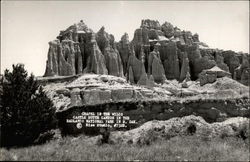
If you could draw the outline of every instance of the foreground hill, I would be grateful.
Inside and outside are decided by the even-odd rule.
[[[101,136],[90,137],[83,135],[76,137],[67,137],[54,140],[42,145],[16,149],[14,148],[8,150],[1,148],[0,151],[0,160],[28,160],[65,161],[88,161],[120,161],[143,160],[186,161],[249,161],[249,138],[244,140],[243,139],[248,132],[249,134],[249,127],[247,127],[249,119],[240,117],[227,120],[228,121],[211,124],[206,123],[202,118],[193,116],[189,116],[182,118],[176,118],[166,121],[155,121],[149,122],[136,129],[126,132],[113,132],[110,138],[109,144],[100,145]]]

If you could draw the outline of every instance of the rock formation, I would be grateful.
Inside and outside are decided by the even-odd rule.
[[[167,44],[163,45],[160,47],[161,59],[162,59],[165,72],[167,79],[175,79],[179,80],[180,74],[179,60],[178,58],[177,51],[177,47],[175,42],[170,42]]]
[[[141,68],[142,72],[141,70],[141,75],[139,80],[137,84],[142,85],[147,85],[148,79],[145,69],[143,62],[141,65],[142,67]]]
[[[228,72],[227,72],[216,66],[210,69],[203,70],[199,75],[200,85],[202,86],[208,83],[212,83],[216,81],[217,78],[226,77],[224,76],[231,78],[231,74]]]
[[[227,64],[224,63],[224,59],[221,53],[219,52],[215,52],[215,59],[217,66],[221,68],[223,70],[229,72],[229,66],[228,68]]]
[[[249,55],[245,54],[242,54],[241,61],[241,65],[237,67],[234,71],[234,79],[237,80],[246,85],[250,85],[249,78],[250,80],[250,72],[249,63],[250,59]]]
[[[110,46],[109,46],[104,49],[104,54],[106,62],[106,65],[108,70],[108,74],[111,75],[123,77],[123,68],[121,59],[118,51],[114,49]]]
[[[127,67],[128,59],[131,53],[129,38],[128,34],[126,32],[121,38],[120,42],[118,44],[117,42],[117,47],[121,57],[123,68],[124,75],[125,75],[127,71],[126,72]]]
[[[183,81],[189,73],[190,76],[189,62],[189,58],[188,60],[187,54],[188,53],[184,52],[182,54],[182,63],[181,67],[180,76],[179,80],[182,81]]]
[[[131,55],[129,57],[127,67],[128,68],[127,71],[128,71],[127,74],[128,77],[133,78],[135,83],[137,83],[140,79],[143,71],[143,67],[142,65],[143,63],[135,56],[135,52],[133,51]]]
[[[165,79],[175,79],[181,82],[185,80],[187,76],[194,80],[198,79],[200,73],[206,69],[210,69],[216,66],[225,71],[230,73],[232,78],[246,85],[249,85],[249,74],[250,70],[249,63],[249,54],[238,53],[229,50],[225,51],[216,49],[209,48],[206,44],[200,41],[197,33],[193,34],[189,31],[182,30],[168,22],[161,24],[156,20],[145,19],[141,21],[140,27],[135,30],[133,39],[130,43],[127,32],[124,34],[119,42],[115,42],[114,36],[106,32],[103,26],[96,34],[82,21],[69,27],[60,33],[56,40],[49,42],[49,48],[45,73],[44,76],[65,76],[88,73],[105,74],[121,77],[126,77],[130,82],[146,86],[150,75],[156,83],[163,83]]]
[[[165,75],[163,66],[160,58],[160,54],[158,50],[158,46],[161,45],[157,43],[154,47],[154,50],[151,52],[150,52],[148,60],[148,74],[153,76],[155,82],[159,83],[163,83],[166,78]]]
[[[46,68],[45,76],[62,75],[74,75],[75,73],[75,66],[74,68],[75,60],[75,53],[76,55],[74,48],[73,41],[69,40],[65,40],[60,43],[58,40],[49,42],[50,48],[49,47],[48,58]]]
[[[172,38],[170,37],[174,36],[174,27],[171,23],[167,22],[165,22],[161,27],[164,34],[167,38]]]
[[[215,66],[216,64],[217,63],[213,60],[211,60],[206,56],[195,60],[193,66],[193,73],[194,77],[198,77],[199,73],[203,72],[202,71],[202,70],[209,69]]]
[[[219,137],[223,138],[224,137],[241,137],[242,132],[246,132],[245,134],[248,139],[247,133],[250,133],[249,126],[249,119],[242,117],[236,117],[228,119],[222,122],[210,123],[206,122],[202,117],[198,117],[194,115],[191,115],[183,117],[175,117],[168,120],[162,121],[153,120],[155,121],[149,121],[138,127],[132,130],[126,131],[127,132],[121,131],[115,131],[110,133],[109,141],[115,144],[120,143],[144,146],[149,144],[157,140],[166,140],[166,137],[170,138],[178,136],[182,136],[193,135],[198,138],[202,137],[209,140],[213,138]]]
[[[88,73],[103,74],[108,74],[108,71],[105,64],[105,60],[104,56],[101,52],[95,40],[94,42],[93,40],[92,44],[91,53],[87,60],[86,68],[84,69],[84,73]]]

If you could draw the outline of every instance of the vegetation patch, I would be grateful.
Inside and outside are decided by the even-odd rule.
[[[85,161],[89,160],[92,161],[111,161],[117,160],[121,161],[134,160],[154,160],[177,161],[182,161],[186,160],[191,161],[249,161],[249,141],[245,141],[239,138],[225,137],[227,138],[214,138],[208,141],[201,137],[193,136],[174,137],[168,140],[157,140],[150,144],[141,146],[140,145],[122,144],[102,144],[102,145],[93,143],[89,137],[81,136],[76,138],[70,137],[66,137],[59,140],[54,140],[48,143],[38,146],[32,146],[24,148],[12,149],[8,150],[4,149],[0,149],[0,160],[32,160],[61,161]]]

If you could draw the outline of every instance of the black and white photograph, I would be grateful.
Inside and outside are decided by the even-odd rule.
[[[149,1],[128,1],[52,0],[1,0],[0,106],[0,161],[160,161],[250,161],[250,96],[249,13],[249,0],[224,1],[217,0],[205,1],[201,0],[191,1],[173,0]]]

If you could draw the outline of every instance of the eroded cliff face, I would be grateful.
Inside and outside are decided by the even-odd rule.
[[[122,36],[120,41],[116,42],[113,35],[106,32],[103,26],[96,34],[85,25],[83,21],[73,25],[60,33],[56,40],[49,42],[49,48],[46,69],[44,76],[65,76],[88,73],[105,74],[121,77],[126,77],[130,83],[144,85],[149,81],[153,81],[157,83],[162,83],[167,79],[175,79],[181,82],[187,79],[197,80],[200,74],[205,70],[210,69],[216,66],[225,71],[230,73],[232,78],[246,85],[249,85],[249,75],[250,71],[249,62],[249,54],[237,53],[233,51],[226,51],[210,48],[204,43],[200,41],[197,33],[193,34],[189,31],[181,30],[170,23],[166,22],[161,25],[157,20],[147,20],[142,20],[140,28],[135,30],[133,39],[130,42],[127,32]]]
[[[96,34],[84,24],[82,20],[78,24],[74,24],[64,31],[61,31],[57,39],[57,40],[49,42],[50,48],[49,46],[48,58],[46,67],[46,71],[44,76],[64,76],[88,73],[103,74],[107,74],[116,76],[123,77],[123,70],[121,58],[119,53],[115,46],[114,38],[113,35],[106,33],[103,26]]]

